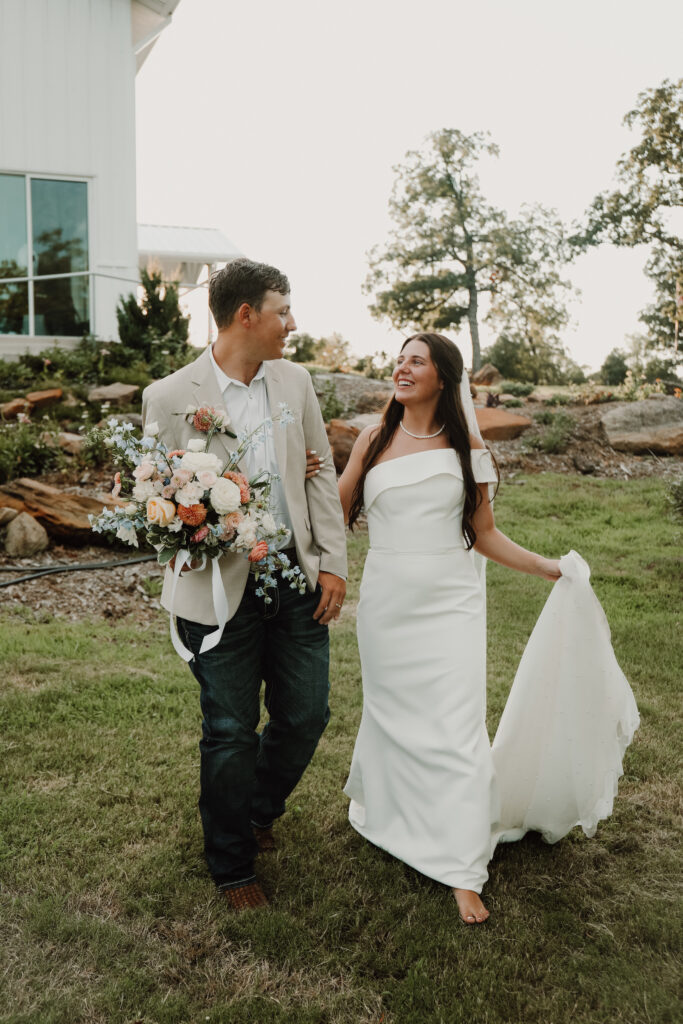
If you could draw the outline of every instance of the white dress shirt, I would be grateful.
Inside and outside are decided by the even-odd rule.
[[[236,435],[243,431],[253,431],[271,415],[265,380],[265,372],[263,362],[249,385],[227,376],[216,361],[211,350],[211,359],[224,406],[231,421],[231,428]],[[243,459],[250,479],[263,471],[280,476],[273,438],[273,426],[265,432],[264,441],[249,449]],[[292,526],[282,481],[278,479],[272,483],[269,503],[271,512],[277,524],[282,523],[290,532],[290,537],[280,547],[293,546]]]

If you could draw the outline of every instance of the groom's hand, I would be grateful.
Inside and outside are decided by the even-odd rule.
[[[321,625],[326,625],[333,619],[338,619],[344,601],[346,590],[346,581],[332,573],[320,571],[318,581],[322,591],[320,601],[313,616]]]

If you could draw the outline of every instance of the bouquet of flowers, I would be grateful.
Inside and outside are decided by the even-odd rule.
[[[92,529],[98,533],[113,536],[133,546],[151,546],[158,551],[158,562],[163,566],[175,558],[183,565],[200,559],[202,569],[208,561],[229,552],[240,552],[249,560],[257,579],[263,580],[256,593],[270,603],[269,589],[275,586],[274,573],[279,570],[290,586],[304,592],[306,580],[298,566],[292,566],[287,556],[277,550],[290,536],[284,525],[277,524],[268,508],[273,476],[264,472],[249,481],[237,468],[246,451],[263,442],[264,433],[272,427],[273,419],[268,419],[253,431],[235,436],[226,413],[217,408],[188,406],[183,415],[204,438],[191,439],[186,450],[169,450],[157,437],[159,430],[157,423],[147,423],[143,438],[138,438],[131,424],[110,419],[105,428],[96,428],[87,436],[90,444],[103,444],[114,451],[121,468],[116,473],[112,497],[128,498],[126,503],[90,517]],[[224,465],[219,457],[207,450],[216,432],[224,432],[239,442]],[[281,402],[279,420],[282,428],[292,421],[291,411]]]

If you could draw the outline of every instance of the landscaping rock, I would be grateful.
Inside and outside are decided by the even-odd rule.
[[[54,388],[41,391],[30,392],[25,398],[32,406],[40,408],[58,401],[62,398],[63,392],[61,388]]]
[[[656,454],[683,455],[683,401],[672,396],[658,396],[618,406],[607,411],[601,417],[601,426],[607,440],[611,447],[620,451],[639,453],[652,452]]]
[[[337,473],[342,473],[348,461],[351,450],[360,431],[357,427],[353,427],[346,421],[334,418],[326,427],[331,448],[335,467]]]
[[[0,405],[0,415],[6,420],[13,420],[21,413],[29,413],[31,409],[31,404],[24,398],[15,398],[8,402]]]
[[[16,509],[8,508],[0,508],[0,528],[6,526],[19,514]]]
[[[378,412],[358,415],[346,421],[347,425],[360,431],[362,431],[367,426],[379,424],[382,419],[382,414]]]
[[[114,419],[120,424],[129,423],[134,427],[142,427],[142,415],[135,413],[120,413],[118,414],[109,415],[98,424],[99,427],[104,427],[110,419]]]
[[[67,432],[62,432],[58,434],[57,439],[59,446],[67,454],[75,456],[82,452],[84,441],[84,437],[79,434]]]
[[[0,486],[0,508],[10,508],[22,512],[27,512],[41,523],[52,537],[74,544],[96,543],[87,517],[89,513],[99,514],[104,506],[113,507],[126,503],[118,499],[113,499],[109,496],[89,497],[66,493],[57,488],[26,478],[21,478]]]
[[[471,379],[472,383],[489,386],[496,384],[503,380],[503,376],[493,364],[487,363],[478,370],[472,374]]]
[[[10,557],[17,558],[30,557],[46,549],[49,544],[48,534],[42,525],[26,512],[20,512],[8,525],[5,536],[5,548]]]
[[[485,440],[498,441],[513,440],[532,425],[532,421],[527,417],[514,414],[498,408],[476,408],[475,412],[479,428]]]
[[[108,401],[121,404],[132,401],[139,389],[138,385],[125,384],[120,382],[116,382],[111,384],[97,387],[89,391],[88,396],[88,401],[92,402],[99,401],[99,402]]]

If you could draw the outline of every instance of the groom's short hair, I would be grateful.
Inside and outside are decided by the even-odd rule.
[[[229,326],[242,303],[247,303],[257,311],[261,309],[266,292],[275,291],[283,295],[289,295],[290,289],[287,277],[274,267],[253,261],[244,257],[230,261],[224,268],[212,274],[209,284],[209,305],[218,329]]]

